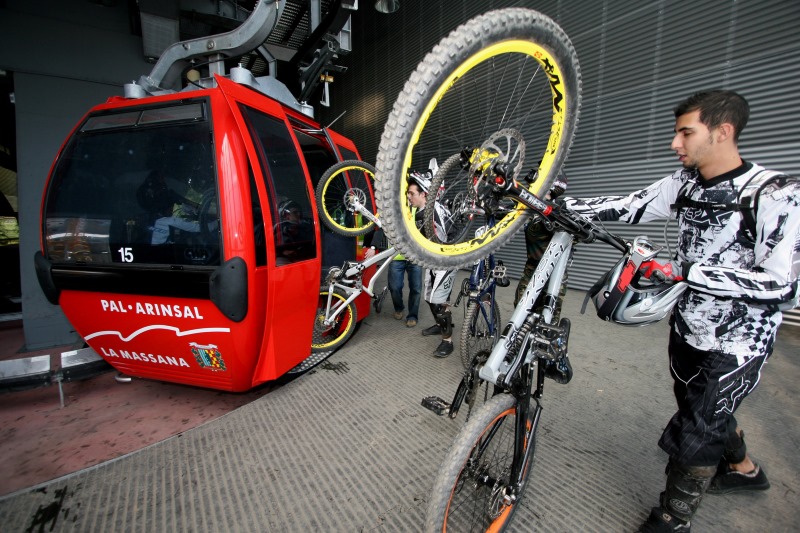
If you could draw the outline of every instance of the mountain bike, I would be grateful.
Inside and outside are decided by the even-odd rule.
[[[625,265],[638,265],[654,256],[659,249],[640,237],[630,244],[563,206],[539,199],[514,180],[501,153],[497,152],[492,163],[483,169],[473,164],[488,157],[485,149],[467,150],[470,156],[465,165],[477,180],[492,184],[476,199],[487,208],[487,216],[508,216],[499,200],[503,197],[512,198],[527,209],[537,211],[554,235],[499,340],[492,348],[478,351],[472,358],[451,402],[435,397],[423,398],[423,406],[439,414],[455,418],[465,402],[469,408],[468,418],[448,452],[437,474],[428,505],[425,531],[502,531],[511,521],[525,491],[534,459],[537,434],[541,413],[547,364],[567,357],[570,326],[569,318],[561,318],[559,298],[572,257],[575,244],[599,241],[610,245],[623,253]],[[404,244],[412,249],[421,249],[428,244],[410,240]],[[476,236],[472,246],[487,246]],[[494,205],[497,212],[488,211]]]
[[[496,262],[494,256],[490,255],[474,263],[469,278],[464,280],[453,307],[458,307],[463,298],[467,298],[460,340],[460,351],[462,363],[466,371],[474,355],[481,350],[490,349],[499,337],[500,312],[495,297],[495,290],[499,282],[508,285],[504,265]],[[464,238],[475,225],[482,222],[483,211],[475,205],[470,191],[458,186],[463,180],[458,180],[458,175],[461,171],[462,154],[454,154],[443,163],[431,181],[430,190],[435,192],[434,201],[445,206],[444,212],[447,219],[441,222],[451,230],[446,235],[449,242],[457,242]],[[437,210],[425,210],[423,221],[426,235],[436,236],[434,225],[434,214]],[[475,230],[476,236],[485,232],[485,224]]]
[[[407,258],[430,268],[461,268],[487,257],[520,230],[532,212],[539,212],[554,235],[500,338],[492,349],[476,352],[450,403],[432,396],[423,400],[423,406],[454,419],[464,401],[470,406],[471,415],[448,452],[437,475],[427,510],[425,531],[502,530],[509,525],[526,488],[534,457],[547,362],[561,359],[567,354],[570,321],[560,317],[559,296],[575,243],[601,240],[625,254],[637,249],[571,211],[543,199],[565,161],[573,139],[580,108],[581,78],[576,53],[566,34],[551,19],[533,10],[514,8],[486,12],[455,29],[424,58],[398,96],[384,130],[377,160],[377,201],[388,237]],[[458,175],[450,180],[449,189],[463,193],[459,201],[476,215],[495,220],[482,234],[441,243],[417,229],[404,202],[407,171],[436,153],[461,153]],[[526,153],[539,161],[521,185],[515,178],[522,176]],[[492,398],[473,410],[479,388]]]
[[[498,286],[505,287],[510,284],[506,275],[506,269],[502,262],[495,259],[494,254],[490,255],[474,264],[469,278],[465,279],[462,284],[461,289],[454,303],[454,307],[458,307],[463,299],[467,299],[464,311],[464,319],[461,332],[461,359],[465,370],[469,369],[471,362],[477,353],[483,350],[490,350],[499,339],[502,320],[495,294]]]
[[[458,307],[463,299],[467,297],[460,341],[461,360],[465,370],[469,369],[471,361],[479,351],[490,350],[499,338],[501,317],[495,294],[497,286],[505,287],[510,284],[502,261],[496,260],[492,253],[473,263],[469,278],[464,280],[453,307]],[[474,236],[479,237],[494,223],[493,219],[485,220],[483,211],[477,204],[472,190],[465,187],[463,157],[460,153],[447,158],[431,181],[430,190],[436,192],[435,201],[444,204],[450,217],[443,222],[451,229],[447,237],[449,242],[460,242],[474,226]],[[424,217],[425,234],[435,236],[434,225],[434,210],[425,210]]]
[[[567,157],[576,129],[581,102],[581,76],[575,51],[568,37],[554,21],[536,11],[522,8],[510,8],[487,12],[458,27],[428,53],[406,83],[392,108],[382,135],[376,166],[376,196],[387,237],[408,260],[438,268],[460,268],[474,263],[510,239],[527,222],[528,214],[521,203],[501,218],[481,236],[440,243],[425,239],[422,230],[417,228],[405,199],[408,186],[404,178],[411,169],[427,167],[427,161],[442,154],[458,154],[468,145],[479,151],[471,163],[475,170],[488,171],[500,153],[512,176],[522,176],[524,160],[539,161],[532,181],[524,187],[531,198],[545,195]],[[482,179],[464,183],[465,201],[469,204],[502,200],[486,193],[494,185]],[[475,204],[474,209],[484,210],[493,206]],[[525,146],[520,146],[518,132],[525,140]],[[418,242],[419,246],[408,246],[407,242]]]
[[[364,291],[372,297],[374,310],[379,313],[388,288],[384,287],[380,293],[375,293],[375,283],[397,252],[392,247],[362,261],[347,261],[340,267],[332,267],[327,274],[320,292],[312,339],[312,353],[332,351],[346,342],[354,332],[357,322],[356,300]],[[317,185],[316,194],[318,210],[323,221],[332,231],[345,236],[361,236],[381,226],[380,219],[375,215],[373,185],[375,170],[373,166],[361,161],[347,160],[335,164],[324,173]],[[366,270],[383,261],[365,287],[362,281]]]

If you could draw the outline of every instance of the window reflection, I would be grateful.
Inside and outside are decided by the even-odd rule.
[[[70,140],[57,164],[45,203],[45,238],[48,256],[55,261],[83,263],[131,263],[205,265],[220,264],[220,226],[211,131],[205,110],[206,102],[194,103],[92,115]]]
[[[298,154],[291,136],[284,122],[249,107],[241,106],[257,149],[265,181],[265,187],[269,198],[277,265],[283,265],[316,257],[316,230],[312,215],[311,201],[305,176]]]

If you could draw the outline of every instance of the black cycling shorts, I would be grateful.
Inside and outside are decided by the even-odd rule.
[[[752,357],[740,363],[734,355],[698,350],[689,345],[673,330],[669,342],[670,369],[674,382],[674,389],[678,410],[667,425],[658,444],[677,463],[688,466],[713,466],[718,464],[723,456],[730,432],[735,430],[736,424],[733,414],[747,395],[757,386],[766,356]]]

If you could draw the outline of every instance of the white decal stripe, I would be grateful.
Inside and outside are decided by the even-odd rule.
[[[156,330],[158,329],[174,331],[178,337],[202,333],[229,333],[231,328],[202,328],[184,331],[182,331],[173,326],[161,325],[150,325],[136,331],[127,337],[124,337],[120,331],[101,331],[93,333],[85,337],[85,340],[89,340],[97,337],[109,335],[117,335],[122,341],[127,342],[141,334],[151,330]]]

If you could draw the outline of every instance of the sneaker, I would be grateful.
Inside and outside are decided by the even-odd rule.
[[[440,344],[434,352],[435,357],[443,358],[449,356],[453,351],[453,343],[450,341],[442,340]]]
[[[403,311],[395,311],[393,317],[397,320],[401,320],[403,317]]]
[[[414,318],[408,318],[406,322],[406,326],[410,328],[413,327],[415,327],[417,324],[417,320]]]
[[[686,533],[690,532],[690,522],[683,521],[673,516],[660,507],[653,507],[648,518],[638,529],[636,533],[664,533],[677,532]]]
[[[756,464],[755,469],[749,473],[742,473],[731,469],[727,463],[721,466],[712,480],[706,492],[710,494],[726,494],[735,492],[750,491],[758,491],[770,489],[770,484],[762,468]]]
[[[434,325],[423,330],[422,333],[423,336],[430,336],[441,335],[442,331],[440,326],[438,324],[434,324]]]

